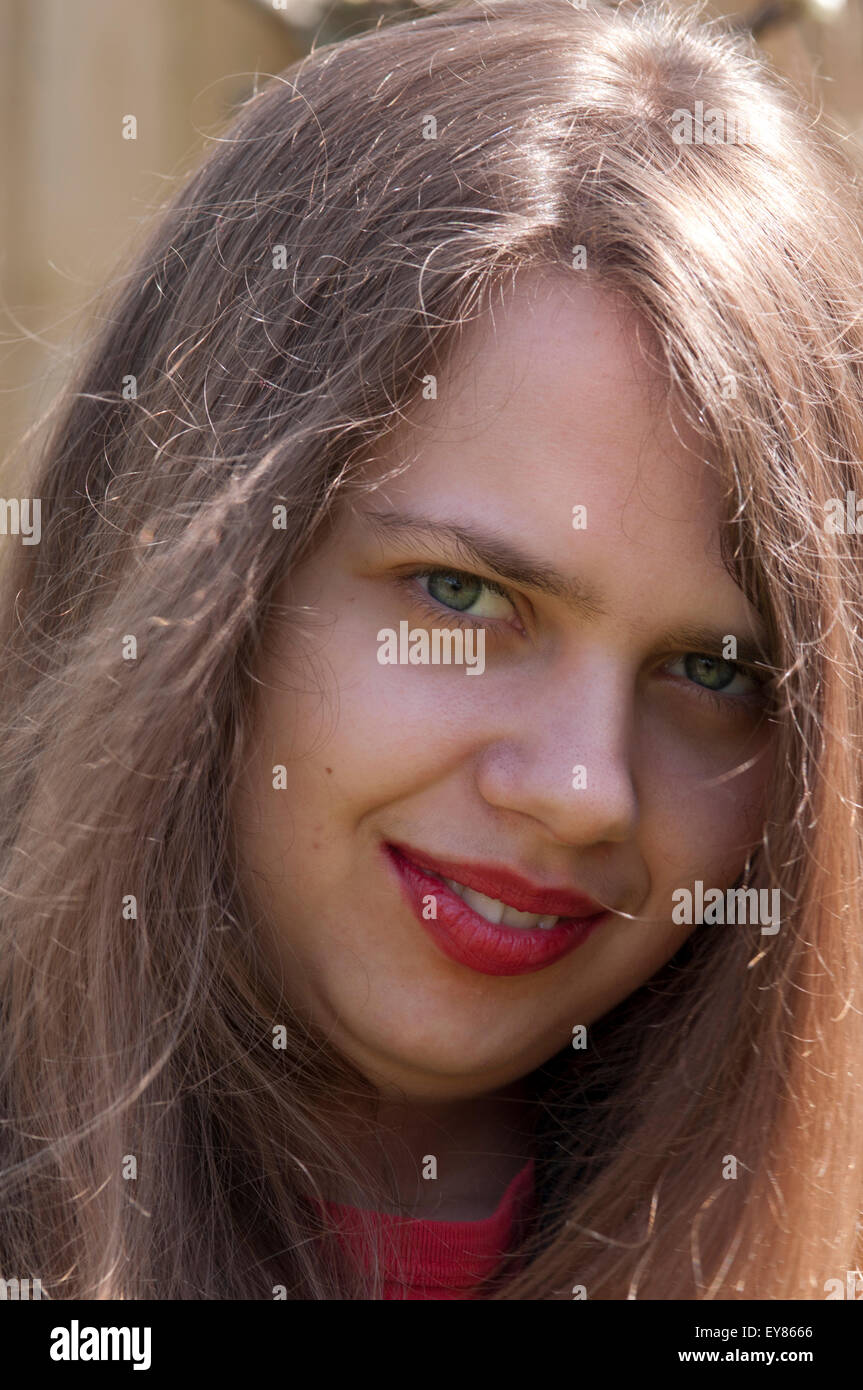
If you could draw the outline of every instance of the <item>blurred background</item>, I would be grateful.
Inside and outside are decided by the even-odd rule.
[[[41,416],[66,375],[87,305],[108,277],[118,272],[151,215],[255,87],[309,51],[381,23],[397,23],[423,12],[422,0],[113,0],[0,0],[0,406],[0,489],[6,497],[17,492],[20,461],[9,450]],[[846,128],[854,141],[863,143],[863,0],[782,0],[741,9],[718,0],[703,7],[706,16],[726,16],[752,32],[775,66]],[[137,119],[137,139],[123,139],[123,120],[132,113]]]

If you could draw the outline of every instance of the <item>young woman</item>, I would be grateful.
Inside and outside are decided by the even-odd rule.
[[[856,1265],[863,1119],[861,1084],[861,566],[855,495],[863,495],[863,264],[857,172],[832,134],[738,37],[659,4],[577,7],[564,0],[498,0],[451,7],[318,51],[257,93],[172,203],[110,303],[31,474],[42,520],[38,546],[7,537],[3,623],[2,1084],[0,1264],[58,1298],[820,1299]]]

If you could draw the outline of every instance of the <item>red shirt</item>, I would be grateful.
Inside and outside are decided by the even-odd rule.
[[[532,1158],[509,1184],[496,1210],[489,1217],[471,1221],[438,1221],[367,1212],[327,1201],[324,1205],[341,1239],[363,1259],[371,1233],[377,1241],[385,1275],[384,1298],[388,1300],[469,1300],[476,1285],[499,1269],[507,1252],[515,1242],[534,1211],[534,1162]]]

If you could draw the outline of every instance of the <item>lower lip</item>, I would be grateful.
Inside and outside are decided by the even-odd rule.
[[[451,959],[480,973],[497,976],[528,974],[547,968],[582,944],[611,915],[606,911],[587,918],[561,918],[553,929],[518,928],[490,922],[461,899],[443,879],[418,866],[390,844],[385,848],[399,876],[402,886],[420,924],[443,953]],[[437,917],[432,920],[423,915],[430,895],[435,900]]]

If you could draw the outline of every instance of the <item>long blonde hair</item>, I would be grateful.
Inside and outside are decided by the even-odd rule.
[[[520,1253],[526,1264],[486,1294],[507,1299],[606,1299],[815,1298],[854,1265],[863,1148],[861,910],[861,541],[824,525],[827,502],[863,488],[863,261],[859,172],[826,122],[769,71],[752,44],[695,10],[543,0],[469,0],[314,52],[255,94],[159,218],[131,270],[110,291],[80,367],[59,402],[27,479],[42,508],[42,543],[13,549],[3,573],[0,779],[0,1273],[40,1278],[50,1297],[236,1298],[381,1296],[380,1270],[365,1284],[315,1214],[323,1172],[373,1186],[345,1136],[344,1116],[375,1125],[374,1089],[279,997],[239,883],[228,805],[252,720],[255,663],[277,584],[313,545],[372,447],[396,426],[472,320],[527,267],[562,267],[622,293],[654,326],[671,395],[701,432],[727,488],[726,561],[766,619],[774,646],[776,773],[752,880],[781,886],[785,909],[781,931],[698,929],[663,971],[594,1026],[591,1054],[561,1053],[537,1072],[539,1219]],[[757,140],[675,139],[673,122],[698,103],[757,128]]]

